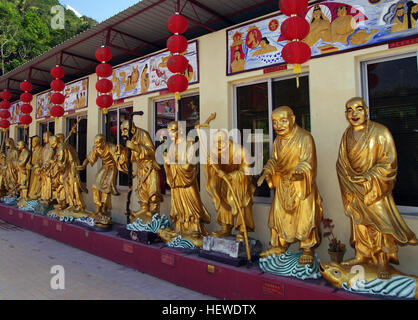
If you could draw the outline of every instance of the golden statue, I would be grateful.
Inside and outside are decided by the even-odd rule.
[[[184,128],[176,121],[169,123],[167,127],[172,143],[169,148],[168,153],[165,154],[164,165],[168,184],[171,188],[171,220],[175,226],[174,231],[165,229],[161,230],[160,234],[165,241],[168,232],[168,241],[174,237],[180,235],[185,236],[189,235],[193,238],[198,239],[208,235],[204,223],[210,223],[211,217],[202,202],[200,196],[197,181],[197,170],[196,165],[190,163],[189,159],[195,154],[196,150],[193,146],[194,141],[187,141]]]
[[[120,194],[116,187],[116,182],[119,165],[119,156],[116,154],[121,151],[119,147],[109,142],[107,143],[103,134],[98,134],[94,139],[94,147],[87,156],[82,165],[77,167],[78,172],[85,169],[88,163],[92,166],[96,163],[98,159],[102,159],[102,166],[95,178],[95,182],[92,187],[93,193],[93,197],[96,208],[94,217],[96,225],[105,227],[111,224],[111,218],[109,212],[112,208],[111,199],[111,195],[119,196]],[[125,154],[124,152],[121,156]]]
[[[245,226],[247,231],[253,231],[255,226],[252,215],[253,196],[255,190],[250,173],[249,155],[246,149],[230,140],[224,131],[217,131],[214,136],[214,144],[211,148],[207,163],[205,169],[207,180],[206,189],[211,196],[217,213],[217,222],[221,225],[221,230],[211,234],[216,237],[226,237],[230,235],[234,225],[239,232],[236,237],[239,242],[244,240],[244,224]],[[238,202],[244,217],[244,223],[243,225],[235,200]],[[228,179],[232,188],[229,188],[224,179]]]
[[[6,164],[5,183],[7,191],[9,196],[18,196],[18,173],[16,165],[19,156],[19,152],[15,147],[14,140],[11,138],[7,138],[5,142],[6,148],[7,149],[6,154]]]
[[[303,265],[307,264],[312,265],[314,261],[314,250],[320,243],[321,239],[320,226],[323,216],[320,195],[315,180],[316,176],[317,164],[315,143],[311,134],[298,126],[295,121],[295,116],[291,108],[283,106],[274,110],[272,114],[273,127],[278,136],[274,142],[272,155],[264,168],[263,174],[258,181],[259,186],[266,180],[270,188],[275,188],[275,194],[271,208],[268,225],[271,230],[271,236],[270,243],[272,247],[262,253],[260,257],[266,257],[273,254],[279,255],[285,253],[291,244],[298,241],[303,252],[299,260],[299,264]]]
[[[42,184],[42,180],[40,172],[42,165],[42,147],[40,144],[41,140],[39,136],[32,137],[32,151],[31,162],[27,166],[28,169],[31,170],[29,186],[28,200],[39,200],[41,196]]]
[[[20,151],[18,159],[16,163],[16,166],[18,174],[18,189],[20,194],[18,207],[26,203],[28,194],[28,188],[29,170],[26,168],[30,161],[30,153],[26,146],[25,141],[19,141],[17,145],[18,152]]]
[[[0,150],[0,197],[3,197],[7,195],[6,182],[6,174],[7,170],[6,163],[6,155],[2,152]]]
[[[48,205],[52,203],[53,199],[52,194],[52,188],[50,172],[51,166],[53,162],[54,151],[49,142],[49,140],[52,135],[50,132],[45,132],[43,135],[43,139],[44,145],[42,151],[42,166],[40,172],[41,180],[42,184],[41,195],[41,203]]]
[[[340,264],[344,266],[352,266],[360,264],[371,264],[378,267],[378,277],[382,279],[389,279],[392,273],[390,263],[399,264],[398,255],[398,245],[416,245],[418,242],[415,235],[407,226],[396,207],[392,194],[397,174],[397,155],[393,137],[386,127],[368,119],[368,107],[362,98],[356,97],[349,100],[346,104],[346,117],[350,124],[342,137],[337,165],[337,170],[345,213],[350,217],[351,227],[351,244],[355,249],[355,257]]]
[[[132,124],[132,139],[126,141],[126,147],[132,151],[131,157],[131,161],[136,164],[136,170],[133,175],[133,176],[138,178],[137,190],[136,189],[140,207],[140,211],[130,214],[130,222],[133,223],[140,217],[144,222],[150,222],[153,215],[159,213],[160,209],[160,202],[163,200],[160,189],[160,167],[155,159],[155,148],[148,132],[139,128]],[[129,137],[129,120],[124,120],[120,127],[123,137]],[[127,157],[121,157],[119,164],[125,166],[123,172],[127,173]]]
[[[323,13],[320,5],[316,5],[313,10],[312,17],[310,23],[310,31],[307,37],[302,41],[310,45],[308,46],[313,46],[317,41],[321,39],[325,42],[330,42],[332,38],[331,35],[331,24],[329,19]]]

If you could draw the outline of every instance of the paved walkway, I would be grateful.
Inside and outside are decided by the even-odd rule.
[[[94,299],[111,300],[115,299],[144,300],[208,300],[213,298],[175,285],[101,258],[37,234],[6,223],[0,220],[0,299],[60,300],[65,299],[71,300]],[[64,266],[65,272],[65,290],[51,290],[51,279],[55,276],[51,272],[51,268],[56,265]]]

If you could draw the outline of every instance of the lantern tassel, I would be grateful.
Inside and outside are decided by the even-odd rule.
[[[300,74],[302,72],[301,65],[302,64],[294,64],[293,67],[293,73],[298,74]]]
[[[181,98],[181,96],[179,92],[176,92],[175,95],[176,111],[178,114],[179,110],[179,102]]]

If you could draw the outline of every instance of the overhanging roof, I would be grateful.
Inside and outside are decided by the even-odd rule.
[[[278,0],[273,0],[143,0],[90,29],[71,38],[4,75],[0,77],[0,89],[9,89],[13,96],[12,101],[18,100],[21,92],[19,86],[20,82],[27,80],[31,81],[34,87],[33,94],[49,89],[52,78],[49,72],[52,67],[58,64],[66,70],[65,83],[95,72],[95,68],[98,63],[95,57],[95,50],[103,44],[112,49],[113,54],[112,65],[116,65],[166,48],[166,40],[171,34],[167,29],[166,24],[168,17],[174,14],[178,5],[181,13],[189,19],[189,30],[183,35],[190,40],[270,13],[278,11]]]

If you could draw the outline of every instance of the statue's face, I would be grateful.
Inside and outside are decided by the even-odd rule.
[[[57,142],[57,138],[58,137],[54,136],[50,138],[49,137],[49,142],[52,148],[56,148],[58,141]]]
[[[219,131],[215,134],[214,138],[214,142],[217,147],[217,149],[218,153],[222,153],[223,151],[227,150],[228,146],[229,146],[229,142],[227,134],[223,131]]]
[[[359,101],[355,101],[346,105],[346,116],[351,126],[355,127],[364,125],[367,120],[367,110],[365,105]]]
[[[344,6],[343,6],[337,9],[337,15],[340,17],[346,16],[347,14],[347,8]]]
[[[178,137],[178,130],[172,129],[168,129],[168,134],[171,141],[176,141]]]
[[[105,143],[105,141],[103,137],[101,135],[100,137],[96,137],[94,140],[94,142],[95,148],[100,149],[102,149],[104,147]]]
[[[34,148],[40,145],[40,138],[38,137],[36,137],[32,139],[32,148]]]
[[[19,141],[17,145],[18,150],[21,151],[24,149],[24,142],[23,141]]]
[[[285,110],[284,110],[277,113],[273,114],[272,119],[273,123],[273,127],[277,135],[281,137],[285,137],[291,133],[294,127],[295,123],[295,116]]]

